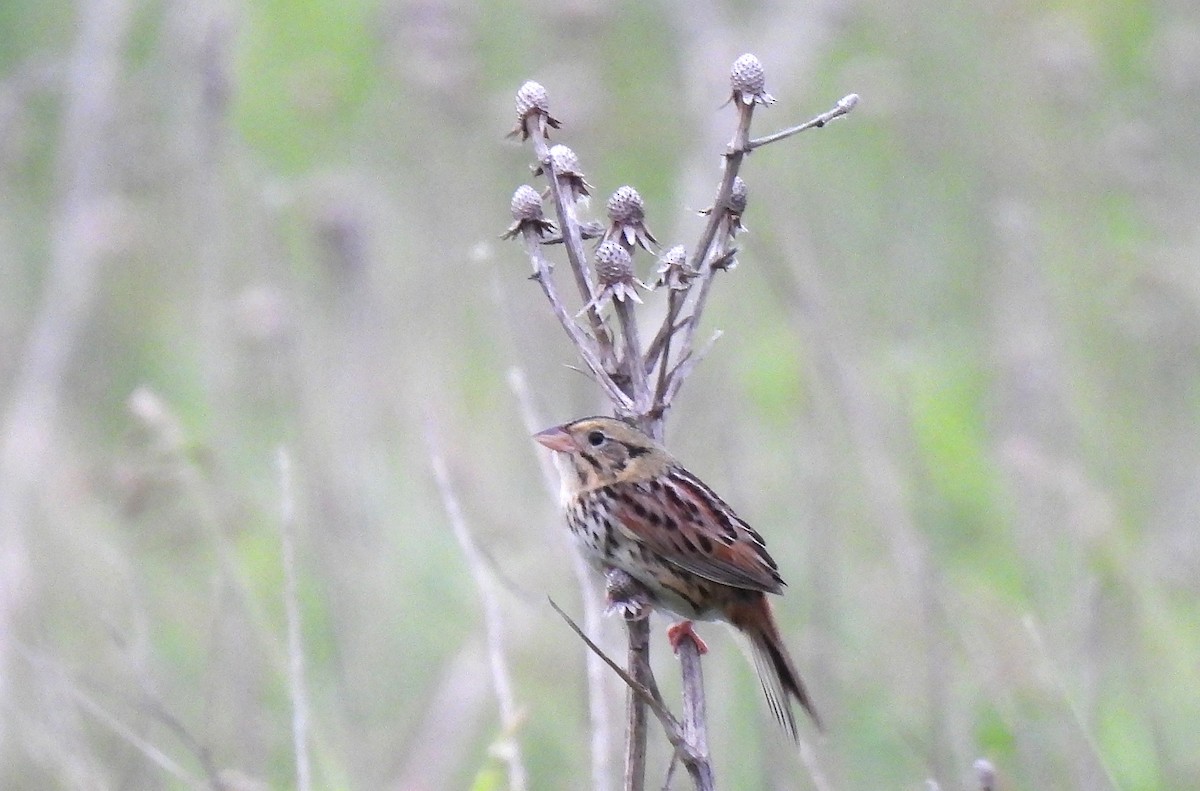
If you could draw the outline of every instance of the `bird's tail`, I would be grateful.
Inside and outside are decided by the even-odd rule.
[[[733,605],[727,613],[732,624],[749,638],[752,654],[761,685],[773,714],[779,723],[794,741],[798,738],[797,726],[790,703],[790,698],[795,698],[812,719],[818,729],[823,731],[823,725],[779,633],[765,594],[761,594],[754,600]]]

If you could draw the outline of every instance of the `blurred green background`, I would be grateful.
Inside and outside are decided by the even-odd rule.
[[[227,2],[4,0],[0,19],[0,788],[295,788],[282,537],[290,501],[314,788],[340,789],[505,788],[504,736],[516,737],[533,788],[591,788],[583,647],[544,602],[547,594],[583,617],[554,495],[546,491],[523,410],[545,425],[604,409],[539,294],[519,245],[500,242],[512,189],[529,180],[530,149],[508,140],[515,88],[538,79],[597,193],[590,214],[622,183],[642,191],[651,228],[665,244],[694,242],[732,126],[727,67],[745,50],[759,55],[777,104],[756,114],[757,135],[803,121],[853,91],[863,102],[846,120],[754,152],[742,170],[751,190],[739,268],[716,283],[705,330],[725,330],[668,419],[667,444],[764,534],[790,585],[776,611],[830,729],[806,736],[833,789],[974,788],[974,760],[991,760],[1005,789],[1194,789],[1200,786],[1200,132],[1200,8],[1194,2],[683,2],[352,0]],[[810,789],[810,774],[771,722],[749,665],[722,630],[706,626],[712,745],[721,788]],[[435,437],[475,540],[491,560],[520,721],[502,724],[492,692],[479,597],[432,476],[426,429]],[[676,668],[658,638],[654,659],[667,694],[677,695]],[[652,742],[651,783],[665,772],[667,752],[660,736]],[[606,644],[620,653],[619,626],[606,620]],[[662,305],[655,294],[642,312],[649,329]]]

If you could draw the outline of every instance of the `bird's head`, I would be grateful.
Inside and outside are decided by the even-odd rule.
[[[639,429],[617,419],[606,417],[587,417],[545,430],[534,435],[534,439],[544,446],[558,453],[566,465],[559,464],[564,474],[564,481],[576,491],[590,489],[620,481],[648,479],[656,475],[672,464],[673,460],[664,448]]]

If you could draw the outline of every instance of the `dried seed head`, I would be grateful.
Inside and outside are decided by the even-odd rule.
[[[667,250],[660,258],[660,262],[665,266],[678,267],[686,266],[686,248],[682,245],[675,245]]]
[[[548,93],[543,86],[535,81],[526,81],[518,90],[515,101],[516,105],[516,113],[518,120],[523,120],[525,116],[534,111],[545,114],[549,114],[549,104]]]
[[[510,137],[519,135],[522,141],[528,139],[530,133],[527,119],[536,118],[536,126],[539,134],[543,137],[547,136],[548,128],[559,128],[560,123],[550,115],[548,93],[542,85],[534,81],[527,81],[518,90],[515,101],[517,119],[515,128],[509,133]]]
[[[601,289],[596,297],[580,313],[594,307],[599,308],[612,299],[623,301],[628,298],[640,303],[641,299],[636,292],[637,287],[646,288],[634,275],[631,254],[617,241],[603,241],[596,250],[593,259]]]
[[[658,277],[654,285],[655,288],[665,286],[673,290],[685,290],[698,273],[688,266],[686,251],[683,245],[676,245],[669,249],[659,258]]]
[[[615,223],[629,223],[642,221],[644,217],[644,203],[639,193],[629,185],[618,188],[610,197],[606,206],[609,219]]]
[[[620,282],[626,282],[632,280],[633,276],[632,258],[627,250],[618,243],[611,241],[607,241],[600,244],[594,255],[594,261],[601,286],[608,286]]]
[[[531,185],[521,185],[513,194],[510,205],[510,209],[514,220],[534,220],[543,218],[542,199],[539,193]]]
[[[572,149],[562,144],[556,144],[550,148],[549,153],[554,172],[561,175],[582,175],[579,159]]]
[[[559,180],[569,191],[573,200],[578,201],[588,197],[591,193],[592,185],[584,178],[577,155],[568,146],[557,144],[550,148],[548,154],[550,168]],[[533,170],[534,175],[542,175],[545,171],[545,167],[540,165]]]
[[[554,231],[554,224],[544,218],[541,195],[532,187],[528,185],[522,185],[514,192],[510,204],[510,209],[514,222],[500,238],[505,239],[511,239],[521,234],[527,229],[532,231],[539,238]]]
[[[736,103],[749,105],[757,103],[767,105],[774,103],[775,99],[765,91],[765,74],[762,64],[754,54],[746,53],[736,59],[731,68],[730,78],[731,90],[731,100]]]
[[[657,244],[657,240],[645,225],[644,202],[637,190],[627,185],[621,187],[612,194],[607,203],[607,214],[610,221],[609,229],[605,238],[609,240],[616,239],[631,247],[638,245],[651,252]]]

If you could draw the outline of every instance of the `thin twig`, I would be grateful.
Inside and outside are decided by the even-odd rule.
[[[515,701],[503,640],[503,619],[495,589],[496,584],[468,526],[460,504],[453,488],[448,470],[436,439],[431,419],[426,419],[425,438],[431,466],[444,508],[478,591],[481,601],[490,669],[501,720],[501,735],[495,747],[497,753],[507,765],[510,791],[526,791],[527,777],[516,732],[522,718],[521,711]]]
[[[638,416],[646,415],[651,406],[651,395],[643,360],[636,319],[632,299],[613,299],[620,326],[625,349],[626,368],[630,374],[630,385],[633,392],[634,407]]]
[[[545,259],[536,235],[532,229],[525,229],[522,234],[526,249],[534,265],[536,271],[532,278],[540,285],[561,325],[570,338],[578,353],[587,365],[592,376],[603,389],[611,401],[628,411],[633,409],[634,405],[631,399],[618,387],[606,370],[592,339],[586,335],[566,309],[557,292],[550,270],[549,262]]]
[[[715,344],[722,337],[723,332],[719,330],[712,335],[707,343],[697,351],[680,361],[669,377],[670,385],[667,393],[662,400],[662,406],[665,410],[673,403],[674,399],[683,383],[697,364],[705,358]]]
[[[590,639],[578,625],[553,599],[548,597],[549,604],[560,615],[587,646],[593,652],[619,676],[633,693],[657,716],[668,732],[668,738],[680,736],[680,724],[666,707],[657,688],[642,684],[629,672],[608,656],[599,645]]]
[[[726,208],[732,195],[733,185],[745,154],[749,138],[749,131],[755,105],[738,102],[738,125],[724,155],[722,177],[707,221],[692,255],[689,268],[699,273],[697,281],[689,291],[689,298],[693,291],[697,295],[688,301],[681,300],[677,303],[675,313],[671,312],[669,304],[667,314],[664,318],[664,327],[673,327],[678,313],[686,302],[690,304],[689,319],[682,327],[682,337],[678,353],[681,360],[690,354],[692,342],[706,304],[711,282],[717,272],[710,264],[721,254],[716,251],[718,232],[725,228],[725,237],[728,233]],[[671,361],[664,356],[660,358],[659,366],[669,366]]]
[[[567,613],[560,608],[553,600],[549,599],[550,604],[587,646],[601,658],[626,684],[634,697],[654,713],[676,753],[701,791],[711,791],[713,785],[704,786],[700,784],[700,778],[704,772],[711,773],[707,752],[701,753],[685,734],[684,726],[667,708],[651,676],[651,684],[642,684],[633,673],[628,672],[604,653],[602,649],[591,640]],[[646,624],[646,634],[648,635],[648,618],[629,618],[627,624],[639,623]],[[639,667],[637,663],[631,663],[631,667]]]
[[[298,600],[298,590],[294,544],[295,514],[294,486],[290,456],[284,447],[277,449],[280,505],[280,526],[284,583],[284,601],[288,657],[288,682],[292,705],[292,733],[298,791],[310,791],[312,786],[308,742],[308,715],[309,709],[305,682],[303,640]]]
[[[1051,656],[1042,636],[1042,632],[1034,615],[1028,614],[1023,617],[1022,622],[1031,639],[1033,645],[1044,666],[1045,676],[1051,679],[1056,690],[1070,713],[1070,719],[1087,745],[1088,751],[1110,789],[1118,791],[1120,786],[1099,745],[1062,674]]]
[[[214,791],[223,791],[223,786],[216,777],[212,777],[206,782],[190,774],[153,744],[149,742],[80,689],[71,684],[66,684],[66,689],[79,706],[133,747],[146,758],[176,780],[194,789]]]
[[[766,136],[749,141],[747,145],[747,151],[751,151],[757,148],[786,138],[798,133],[814,128],[821,128],[831,121],[850,112],[859,103],[859,96],[852,93],[839,100],[834,107],[802,124],[779,131]]]
[[[624,791],[643,791],[645,784],[647,745],[647,719],[646,708],[648,704],[638,693],[639,688],[647,687],[653,683],[653,674],[648,661],[650,635],[648,618],[626,617],[625,622],[627,637],[627,665],[632,675],[628,680],[622,673],[622,677],[630,686],[626,701],[626,739],[624,773]]]
[[[175,734],[186,749],[197,759],[207,778],[207,782],[192,775],[172,759],[161,749],[147,740],[106,708],[83,687],[89,687],[103,695],[123,697],[123,693],[104,683],[84,677],[78,679],[72,678],[60,660],[18,642],[15,647],[17,653],[41,676],[53,674],[54,688],[64,690],[88,713],[126,741],[148,759],[179,781],[195,788],[213,791],[225,791],[218,772],[207,749],[172,715],[161,704],[146,688],[146,678],[135,678],[141,688],[142,700],[129,701],[132,707],[158,721]]]
[[[653,370],[656,357],[660,352],[664,362],[659,368],[658,378],[654,391],[654,405],[661,405],[669,383],[668,376],[668,362],[670,358],[672,338],[678,327],[665,319],[659,331],[647,350],[645,368],[648,373]],[[680,305],[685,298],[687,292],[677,289],[669,289],[667,317],[677,314]]]
[[[594,304],[595,296],[591,274],[582,242],[582,234],[570,200],[562,188],[544,137],[537,127],[536,117],[531,115],[525,119],[526,131],[533,144],[536,157],[546,176],[548,185],[560,223],[562,239],[575,280],[593,333],[599,345],[601,358],[607,363],[613,360],[612,338]]]

